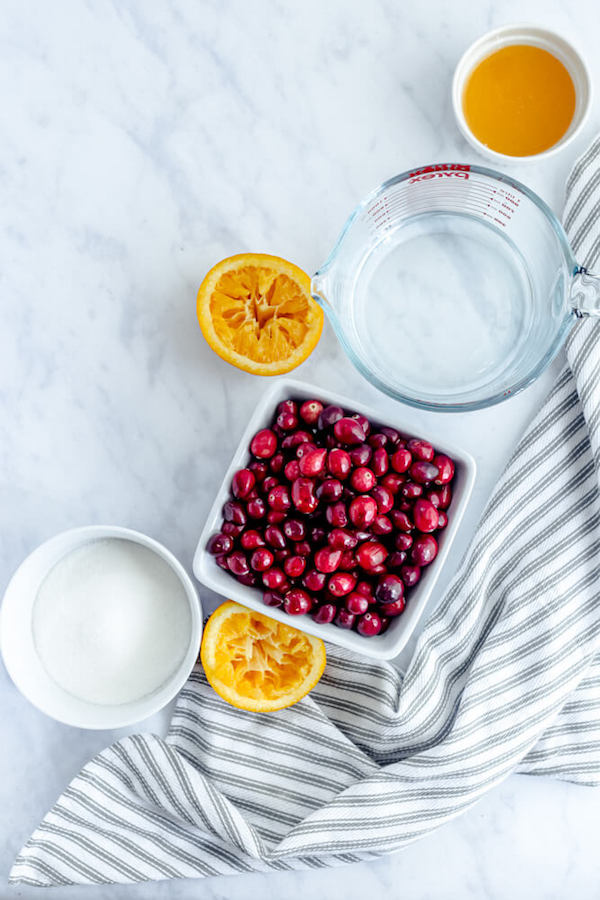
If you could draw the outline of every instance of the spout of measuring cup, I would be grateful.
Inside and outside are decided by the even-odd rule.
[[[326,270],[318,270],[313,276],[311,280],[311,293],[314,300],[323,308],[326,313],[330,314],[333,308],[330,299],[329,280]]]
[[[570,296],[570,302],[573,313],[579,318],[592,317],[600,317],[600,275],[596,275],[589,272],[584,266],[579,266],[575,272],[571,285]]]

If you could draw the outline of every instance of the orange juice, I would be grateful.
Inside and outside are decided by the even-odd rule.
[[[492,53],[476,65],[467,80],[463,95],[463,110],[468,127],[477,139],[494,151],[515,157],[535,155],[549,149],[561,139],[568,129],[574,115],[576,94],[572,78],[563,63],[546,50],[528,44],[517,44],[504,47]]]

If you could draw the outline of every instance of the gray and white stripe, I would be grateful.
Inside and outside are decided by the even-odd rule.
[[[555,776],[591,786],[600,784],[600,504],[598,484],[600,457],[600,333],[594,320],[582,320],[571,333],[567,344],[567,362],[546,402],[518,446],[487,507],[471,547],[448,592],[425,627],[405,679],[389,665],[358,660],[330,647],[325,675],[311,695],[293,708],[266,716],[243,713],[220,701],[198,668],[180,695],[167,739],[142,734],[119,741],[87,764],[41,823],[14,862],[10,881],[38,885],[132,881],[336,865],[396,850],[462,812],[511,772]],[[568,182],[565,220],[579,258],[592,270],[600,252],[600,138],[575,165]]]

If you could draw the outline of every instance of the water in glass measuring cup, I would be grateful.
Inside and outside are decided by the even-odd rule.
[[[383,369],[395,370],[397,378],[417,391],[453,394],[465,387],[478,387],[500,377],[516,356],[522,354],[532,315],[531,285],[526,266],[519,252],[502,234],[467,213],[461,215],[430,212],[418,216],[392,230],[366,259],[355,281],[355,327],[362,338],[365,353]]]
[[[439,164],[397,176],[377,189],[350,217],[331,256],[313,278],[313,293],[331,315],[335,328],[353,361],[372,382],[399,399],[430,408],[470,409],[496,402],[531,383],[557,351],[570,325],[571,309],[568,304],[568,286],[577,268],[559,223],[544,203],[525,187],[504,176],[471,165]]]

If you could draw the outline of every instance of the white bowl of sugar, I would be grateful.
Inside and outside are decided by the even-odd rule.
[[[197,659],[202,631],[202,613],[195,587],[181,564],[164,546],[144,534],[116,526],[89,526],[66,531],[45,542],[24,560],[7,587],[0,614],[0,647],[7,670],[16,686],[37,708],[57,720],[76,727],[102,729],[125,727],[152,715],[168,703],[184,685]]]

